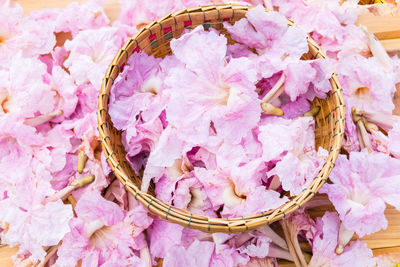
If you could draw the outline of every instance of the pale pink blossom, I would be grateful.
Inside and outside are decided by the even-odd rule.
[[[383,67],[375,57],[365,58],[359,55],[353,55],[340,60],[336,68],[338,72],[340,82],[343,89],[343,93],[346,105],[349,107],[355,107],[361,110],[367,110],[373,112],[382,112],[391,113],[394,107],[392,100],[395,90],[396,90],[395,85],[396,78],[394,73],[386,72]]]
[[[375,266],[375,261],[373,258],[372,251],[368,249],[365,243],[359,240],[353,241],[344,249],[343,253],[339,255],[335,252],[337,244],[340,221],[336,213],[330,212],[326,212],[322,218],[317,218],[316,225],[316,232],[313,239],[313,255],[309,265],[310,267],[325,266],[327,265],[336,267],[343,266]]]
[[[387,227],[387,221],[384,214],[386,203],[392,205],[398,209],[400,205],[398,198],[400,187],[400,161],[382,153],[369,153],[365,150],[358,152],[350,152],[349,159],[344,155],[339,155],[335,167],[332,171],[330,178],[333,183],[324,185],[320,191],[326,193],[338,212],[343,223],[346,228],[354,231],[361,237],[367,234],[371,234]]]
[[[211,257],[214,251],[214,246],[213,242],[205,241],[200,241],[196,240],[186,249],[181,246],[175,247],[170,249],[166,255],[163,261],[163,266],[169,267],[180,266],[202,266],[206,267],[210,266]]]
[[[21,172],[16,170],[17,180],[10,179],[9,168],[7,173],[2,174],[1,176],[8,177],[8,181],[4,180],[0,182],[6,191],[6,197],[0,201],[1,210],[4,210],[0,215],[1,227],[8,230],[1,232],[2,241],[7,244],[20,247],[19,253],[27,253],[32,261],[43,260],[46,254],[42,246],[52,246],[57,244],[69,230],[68,222],[73,216],[71,205],[64,205],[62,201],[51,202],[46,204],[42,204],[45,199],[55,193],[50,184],[52,176],[46,165],[46,155],[46,148],[43,152],[36,150],[34,156],[27,154],[25,159],[28,166],[20,165],[16,169],[21,168]],[[12,153],[20,153],[20,148]],[[15,144],[10,137],[8,137],[11,142]],[[29,152],[29,150],[25,150],[24,153]],[[18,177],[18,175],[23,175],[23,177]]]
[[[266,13],[264,8],[260,4],[246,13],[246,18],[242,19],[234,24],[223,23],[234,40],[256,49],[259,56],[254,59],[262,76],[266,78],[271,76],[275,73],[286,68],[289,63],[298,61],[302,55],[308,51],[308,49],[305,32],[296,26],[289,27],[286,18],[278,12],[272,11]]]
[[[180,133],[180,138],[195,144],[205,144],[209,138],[210,131],[214,131],[217,135],[237,143],[255,126],[259,120],[261,112],[254,84],[256,80],[256,71],[252,63],[247,58],[233,58],[227,63],[225,59],[227,47],[225,37],[219,35],[214,31],[205,32],[201,26],[171,42],[171,47],[176,57],[181,61],[180,65],[171,69],[165,81],[170,95],[170,100],[166,110],[166,116],[169,124],[178,129]],[[212,122],[214,129],[209,129]]]
[[[234,167],[231,171],[223,169],[219,170],[208,170],[201,168],[195,168],[195,173],[205,188],[205,192],[210,200],[215,210],[220,207],[224,207],[221,213],[225,216],[245,216],[275,208],[283,204],[287,201],[287,197],[280,197],[278,192],[266,189],[262,184],[262,170],[266,167],[258,160],[243,165],[239,167]]]
[[[98,193],[89,191],[80,198],[76,207],[77,218],[72,219],[70,223],[71,231],[65,237],[57,253],[58,257],[56,264],[63,266],[72,266],[76,264],[78,260],[82,260],[82,266],[113,265],[119,265],[129,264],[131,257],[138,258],[139,256],[138,251],[145,246],[145,241],[143,237],[142,231],[150,225],[153,220],[147,216],[147,211],[141,206],[127,213],[120,209],[117,204],[106,200]]]
[[[357,19],[359,11],[358,12],[356,3],[348,1],[339,5],[339,2],[335,1],[329,1],[319,0],[308,2],[301,0],[280,1],[272,0],[273,5],[279,8],[279,12],[291,19],[305,31],[308,33],[321,44],[324,51],[338,51],[338,46],[342,48],[341,44],[343,43],[347,32],[347,25],[354,25]],[[308,15],[313,13],[313,16]]]
[[[64,64],[65,66],[70,72],[76,83],[79,85],[89,82],[98,90],[99,90],[105,73],[108,66],[119,49],[123,45],[121,36],[117,35],[119,29],[110,27],[105,27],[97,29],[91,29],[80,31],[73,40],[67,40],[65,43],[65,47],[70,53]]]
[[[88,29],[95,29],[109,25],[109,20],[104,10],[101,2],[103,1],[92,0],[81,4],[74,2],[70,3],[66,8],[61,11],[55,22],[55,32],[71,32],[74,38],[80,31]]]
[[[134,53],[129,59],[128,64],[121,75],[117,79],[111,91],[110,106],[110,116],[112,117],[114,125],[119,129],[127,129],[139,119],[144,122],[151,120],[160,115],[163,109],[165,109],[167,97],[163,93],[163,80],[169,68],[165,64],[161,65],[161,59],[150,56],[143,52],[139,53]],[[162,69],[164,65],[167,69]]]
[[[314,145],[314,123],[312,117],[302,117],[294,120],[290,120],[279,118],[272,118],[266,121],[264,125],[260,126],[260,132],[258,137],[263,146],[263,159],[266,161],[277,160],[276,164],[274,168],[268,171],[268,176],[278,175],[284,190],[290,191],[291,195],[296,195],[305,187],[309,185],[316,175],[324,161],[325,155],[324,151],[320,149],[319,153],[316,152]]]
[[[1,113],[10,113],[16,116],[18,119],[34,117],[41,114],[45,115],[55,110],[56,97],[56,93],[49,85],[44,82],[48,74],[46,69],[46,65],[39,60],[34,58],[25,58],[18,54],[12,59],[8,73],[3,73],[5,76],[4,84],[0,86],[0,93],[2,100]],[[21,103],[31,103],[29,106]],[[41,103],[46,103],[45,105]]]

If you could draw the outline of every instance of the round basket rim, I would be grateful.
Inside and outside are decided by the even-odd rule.
[[[225,21],[236,21],[254,6],[244,5],[220,4],[190,8],[169,14],[147,25],[127,41],[114,58],[107,70],[100,89],[97,114],[99,134],[106,160],[115,175],[129,192],[153,214],[160,218],[189,228],[196,229],[206,232],[240,232],[250,230],[279,220],[298,209],[312,198],[326,181],[334,166],[340,150],[344,134],[345,114],[342,90],[335,71],[329,80],[332,88],[325,100],[315,99],[321,106],[327,101],[328,111],[319,115],[318,121],[329,121],[328,128],[330,134],[326,137],[329,142],[327,159],[318,174],[307,188],[284,204],[277,208],[250,216],[245,216],[233,218],[211,218],[206,216],[194,214],[167,204],[159,200],[150,194],[141,191],[139,187],[133,182],[142,179],[131,168],[125,158],[126,152],[119,139],[122,132],[114,128],[108,112],[108,106],[110,90],[116,78],[122,71],[130,56],[134,53],[153,46],[157,33],[162,32],[164,38],[170,33],[166,29],[171,30],[171,38],[175,30],[182,30],[191,26],[210,23],[210,16],[219,24]],[[308,43],[312,59],[327,58],[319,46],[307,35]],[[294,26],[293,21],[288,20],[288,26]],[[192,22],[197,20],[200,24]]]

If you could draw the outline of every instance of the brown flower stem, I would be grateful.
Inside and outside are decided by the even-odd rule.
[[[285,76],[282,72],[282,74],[278,81],[277,82],[265,96],[263,97],[262,102],[266,103],[270,103],[271,102],[277,98],[282,94],[284,87],[283,89],[283,85],[285,80]]]
[[[67,199],[70,204],[71,204],[73,209],[75,209],[77,202],[73,195],[72,194],[68,196]]]
[[[25,119],[24,123],[27,125],[33,126],[34,127],[49,121],[53,119],[58,116],[62,115],[63,113],[62,109],[57,111],[42,115],[36,117],[30,118]]]
[[[292,243],[293,246],[295,250],[299,260],[301,264],[301,266],[303,266],[307,267],[307,263],[305,259],[299,244],[297,234],[298,236],[298,232],[292,231],[289,230]]]
[[[289,249],[289,251],[293,258],[294,264],[295,262],[296,267],[304,267],[302,266],[295,249],[291,241],[290,236],[290,235],[287,224],[285,220],[281,220],[280,222],[284,233],[285,239]]]

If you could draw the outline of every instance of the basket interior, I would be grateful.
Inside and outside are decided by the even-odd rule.
[[[171,54],[169,43],[174,38],[179,38],[184,31],[201,25],[206,29],[210,27],[216,29],[226,36],[229,44],[234,43],[223,26],[224,22],[234,23],[244,17],[246,13],[251,7],[238,5],[214,5],[188,9],[168,15],[150,24],[142,29],[123,46],[114,59],[107,72],[103,82],[99,98],[99,107],[98,114],[99,130],[103,148],[107,161],[116,175],[130,192],[151,211],[162,218],[169,218],[174,222],[187,227],[187,220],[192,227],[205,231],[242,231],[275,221],[298,208],[313,196],[326,180],[333,167],[340,149],[344,130],[344,104],[340,86],[335,72],[330,79],[332,88],[326,99],[314,99],[311,106],[320,106],[321,110],[315,119],[315,148],[322,147],[329,152],[328,159],[311,185],[300,194],[276,210],[266,211],[261,214],[243,218],[233,218],[228,221],[242,221],[242,224],[226,226],[224,222],[217,222],[212,219],[199,215],[194,215],[186,211],[179,210],[158,200],[154,196],[154,184],[151,185],[148,193],[140,192],[141,174],[136,174],[126,159],[126,151],[121,141],[121,132],[114,128],[108,112],[108,104],[110,89],[114,81],[128,61],[129,56],[138,51],[144,51],[148,54],[157,57],[164,57]],[[309,50],[301,59],[307,60],[327,57],[312,39],[308,38]],[[177,220],[172,220],[172,211],[181,212],[184,216],[178,216]],[[293,22],[287,21],[290,26],[296,27]],[[253,220],[257,221],[254,225],[250,225]],[[203,225],[201,220],[208,223]]]

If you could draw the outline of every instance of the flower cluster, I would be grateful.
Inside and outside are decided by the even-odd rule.
[[[112,24],[103,9],[103,1],[92,0],[82,4],[73,3],[64,9],[46,9],[24,16],[19,4],[6,0],[0,0],[0,183],[0,243],[20,247],[14,259],[16,265],[36,264],[62,266],[151,266],[161,259],[165,266],[205,266],[272,265],[282,258],[300,265],[321,266],[372,266],[384,260],[373,257],[372,252],[362,241],[350,241],[355,233],[360,237],[388,227],[384,212],[387,204],[400,208],[400,117],[391,114],[396,83],[400,82],[400,59],[387,55],[378,41],[362,27],[354,25],[359,13],[369,11],[352,1],[250,0],[245,4],[258,5],[235,23],[223,22],[230,39],[211,28],[198,27],[184,32],[180,38],[171,40],[172,54],[162,59],[139,52],[132,55],[111,90],[109,112],[115,127],[123,131],[122,140],[127,152],[127,159],[135,171],[143,174],[142,190],[147,191],[151,183],[155,183],[155,194],[158,199],[182,209],[212,217],[246,216],[279,207],[307,187],[325,162],[327,151],[314,145],[315,115],[320,111],[309,104],[315,97],[324,98],[331,87],[328,79],[336,68],[346,103],[346,127],[343,148],[327,184],[321,190],[337,210],[314,220],[306,214],[307,206],[278,223],[240,234],[208,234],[185,228],[154,217],[126,191],[112,173],[102,152],[98,137],[96,113],[99,89],[107,68],[120,47],[142,26],[170,12],[203,4],[223,3],[223,0],[121,1],[121,15]],[[308,50],[307,35],[312,36],[328,55],[328,59],[303,60],[303,56]],[[312,256],[301,251],[299,239],[312,246]],[[315,206],[328,201],[317,197],[308,206]],[[278,226],[283,229],[285,238],[276,233]],[[294,20],[297,26],[289,26],[286,18]]]

